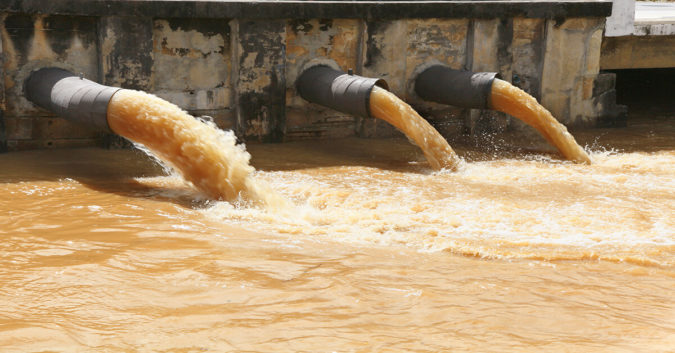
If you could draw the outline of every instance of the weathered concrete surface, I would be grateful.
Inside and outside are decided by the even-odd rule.
[[[626,36],[624,37],[604,38],[602,45],[602,54],[600,63],[601,69],[626,69],[649,68],[668,68],[675,67],[675,36]]]
[[[361,22],[353,19],[313,19],[311,20],[291,20],[286,27],[287,70],[286,119],[286,139],[295,139],[350,136],[354,134],[356,118],[352,116],[304,101],[296,92],[295,83],[303,70],[315,64],[328,64],[345,72],[352,68],[358,75],[361,65],[359,58],[361,31]]]
[[[547,39],[542,79],[542,104],[564,124],[587,126],[593,125],[596,117],[602,112],[596,111],[588,92],[592,92],[594,79],[599,74],[599,58],[604,18],[594,19],[570,19],[561,24],[557,24],[553,21],[547,22]]]
[[[212,117],[216,125],[224,129],[231,129],[235,127],[234,115],[231,108],[233,104],[231,77],[230,27],[228,20],[196,19],[155,19],[153,29],[153,45],[152,86],[155,94],[198,116],[205,115]]]
[[[3,14],[0,26],[0,35],[3,47],[3,101],[2,108],[7,148],[11,150],[31,148],[43,148],[58,145],[58,141],[65,135],[74,144],[91,144],[101,134],[70,122],[61,123],[49,118],[44,118],[46,114],[42,109],[38,108],[24,98],[22,83],[32,70],[46,66],[58,66],[98,80],[98,61],[95,17],[79,17],[75,19],[62,16],[54,16],[15,14]]]
[[[236,129],[240,137],[265,142],[280,142],[283,138],[285,125],[286,49],[286,22],[282,20],[232,20],[234,39],[232,55],[233,67],[233,80],[235,89]]]
[[[151,77],[153,60],[152,53],[152,23],[148,17],[132,17],[104,16],[99,19],[98,27],[99,59],[99,73],[102,84],[130,89],[152,91]],[[118,136],[111,134],[102,136],[102,144],[108,146],[126,146],[125,140]]]
[[[424,101],[413,93],[413,85],[416,75],[426,66],[439,63],[455,69],[465,69],[467,64],[468,38],[470,19],[438,19],[427,22],[422,20],[407,20],[407,40],[405,81],[407,90],[398,95],[410,104],[434,126],[442,134],[457,134],[461,124],[453,124],[452,122],[460,123],[468,110],[460,108]]]
[[[6,66],[5,68],[4,49],[3,43],[6,42],[5,35],[6,31],[3,25],[0,29],[0,153],[7,152],[7,138],[5,122],[4,115],[4,111],[6,110],[5,93],[5,87],[4,82]],[[7,14],[0,14],[0,23],[4,24]]]
[[[500,78],[508,81],[539,99],[541,98],[541,83],[546,34],[545,33],[546,20],[541,19],[516,18],[500,20],[477,20],[473,22],[471,70],[476,71],[489,71],[498,72]],[[469,133],[474,134],[485,132],[497,132],[512,128],[523,130],[530,130],[525,125],[505,114],[493,111],[477,110],[471,110],[466,119],[465,128]]]
[[[514,40],[514,19],[499,19],[497,20],[474,20],[472,24],[472,30],[470,43],[472,48],[469,59],[471,63],[468,68],[473,71],[484,71],[497,72],[499,78],[512,82],[514,57],[512,52]],[[471,109],[466,115],[464,127],[465,131],[473,135],[481,133],[491,133],[507,129],[511,120],[508,115],[495,111]]]
[[[151,77],[153,63],[152,52],[152,23],[149,18],[108,16],[100,18],[99,33],[99,38],[101,54],[101,61],[102,83],[106,85],[142,90],[148,90],[152,88],[150,76]]]
[[[406,53],[408,41],[401,38],[406,38],[408,31],[408,22],[404,20],[385,21],[381,20],[372,20],[364,23],[363,44],[362,54],[363,68],[362,75],[369,77],[378,77],[387,81],[390,90],[398,94],[407,93],[406,69],[407,57]],[[400,133],[389,124],[377,119],[357,119],[357,135],[364,137],[378,137],[395,136]]]
[[[435,62],[443,64],[455,69],[465,69],[466,59],[467,38],[469,19],[451,19],[447,20],[437,19],[431,20],[406,20],[406,39],[407,44],[406,53],[406,65],[405,78],[414,78],[414,73],[425,63]],[[400,95],[413,104],[422,105],[427,103],[420,100],[410,94]],[[408,83],[408,88],[412,84]]]
[[[513,60],[511,82],[516,85],[536,98],[541,100],[541,82],[543,66],[544,62],[543,58],[545,51],[545,33],[546,21],[539,19],[535,19],[515,18],[513,26],[513,39],[511,47],[511,53]]]
[[[357,74],[385,79],[393,92],[411,104],[446,136],[524,128],[501,113],[463,109],[426,102],[415,96],[412,85],[418,72],[427,65],[441,63],[457,69],[496,71],[505,79],[533,94],[564,123],[590,125],[613,112],[612,80],[599,73],[600,47],[606,3],[593,2],[592,8],[602,12],[598,17],[553,18],[585,3],[550,5],[547,13],[531,12],[520,2],[500,2],[496,8],[515,7],[504,13],[524,13],[528,15],[502,18],[482,12],[490,1],[480,3],[472,17],[460,18],[436,8],[438,19],[408,18],[431,5],[427,2],[417,4],[423,9],[391,14],[401,18],[349,16],[338,18],[299,18],[301,13],[281,19],[256,19],[250,4],[214,1],[186,1],[183,14],[172,12],[178,1],[144,2],[90,2],[75,11],[97,13],[102,5],[125,6],[133,10],[123,16],[73,16],[2,12],[1,8],[27,6],[38,1],[18,2],[0,5],[0,31],[2,73],[0,102],[7,145],[10,150],[56,146],[77,146],[109,143],[111,138],[58,118],[23,99],[21,84],[31,69],[46,66],[59,66],[105,84],[144,90],[168,99],[195,115],[210,115],[221,128],[234,129],[241,139],[268,142],[310,138],[327,138],[357,135],[367,137],[397,135],[398,131],[382,121],[357,118],[306,102],[296,94],[295,81],[304,68],[314,64],[324,64],[346,71],[351,68]],[[208,9],[219,11],[232,6],[247,10],[250,18],[192,18]],[[351,7],[338,2],[328,5],[328,11],[353,11]],[[167,9],[158,9],[158,15],[148,16],[145,11],[162,3]],[[307,3],[297,8],[315,12],[318,5]],[[536,9],[541,5],[525,2]],[[3,142],[0,123],[0,149]],[[352,3],[353,8],[367,5]]]
[[[470,19],[434,19],[430,20],[411,19],[392,21],[367,21],[364,39],[363,75],[382,78],[386,80],[391,91],[414,107],[443,133],[460,133],[462,117],[466,110],[425,101],[415,95],[413,86],[416,75],[431,64],[443,64],[458,69],[463,69],[466,65],[468,44],[467,39]],[[365,137],[376,136],[389,136],[399,134],[392,127],[383,122],[370,119],[362,119],[358,124],[358,134]]]
[[[467,69],[476,72],[497,72],[501,78],[511,77],[510,55],[508,47],[512,41],[512,21],[495,19],[481,20],[472,20],[469,31]],[[495,111],[471,109],[467,114],[465,112],[462,130],[473,135],[483,132],[494,131],[504,128],[508,123],[508,116]]]
[[[675,3],[654,3],[637,1],[634,8],[635,21],[631,31],[624,36],[605,38],[602,44],[602,54],[600,63],[601,69],[628,69],[651,68],[666,68],[675,67]]]
[[[611,1],[605,0],[594,1],[562,0],[452,1],[414,1],[391,0],[369,1],[318,1],[306,0],[281,2],[277,0],[234,1],[220,0],[150,0],[146,1],[128,0],[68,0],[52,1],[30,0],[5,0],[0,5],[0,11],[16,12],[98,16],[105,16],[115,13],[138,17],[183,18],[235,18],[258,19],[281,18],[295,19],[326,18],[392,19],[413,18],[505,18],[509,17],[554,18],[596,16],[609,16],[611,12]]]
[[[613,0],[612,15],[607,18],[607,27],[605,33],[605,37],[632,36],[630,35],[643,36],[675,35],[675,3],[669,2],[636,1],[634,0]]]

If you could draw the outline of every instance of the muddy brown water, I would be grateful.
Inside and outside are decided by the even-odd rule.
[[[574,164],[551,154],[525,149],[452,146],[466,161],[457,172],[434,172],[419,149],[403,139],[383,140],[351,139],[248,146],[255,176],[296,206],[294,214],[278,214],[261,206],[210,201],[175,175],[168,175],[142,152],[90,149],[17,152],[0,155],[0,236],[0,350],[11,352],[69,351],[175,352],[268,351],[517,351],[668,352],[675,346],[675,168],[675,122],[666,119],[634,122],[627,129],[575,131],[576,140],[591,151],[592,165]]]

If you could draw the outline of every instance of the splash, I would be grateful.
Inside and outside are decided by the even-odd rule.
[[[313,211],[282,219],[259,210],[238,208],[224,202],[202,212],[217,221],[267,232],[335,240],[343,242],[397,246],[431,252],[441,251],[473,257],[497,259],[526,259],[552,261],[597,260],[652,266],[673,266],[673,255],[675,221],[670,215],[675,204],[675,187],[671,165],[675,159],[673,152],[641,153],[593,153],[594,164],[589,166],[543,159],[503,158],[470,161],[455,173],[419,173],[416,166],[403,163],[414,148],[399,149],[400,141],[361,141],[349,139],[343,141],[291,143],[273,147],[251,146],[263,171],[260,175],[281,193]],[[325,164],[325,157],[336,155],[335,164]],[[297,155],[297,151],[310,149],[311,153]],[[289,162],[297,166],[286,171]]]
[[[236,144],[236,138],[232,132],[224,132],[211,123],[204,122],[196,119],[173,104],[155,96],[144,92],[129,90],[121,90],[112,97],[108,107],[108,122],[112,130],[118,134],[147,147],[151,152],[178,171],[182,176],[210,198],[236,202],[252,202],[275,208],[284,208],[288,203],[263,182],[254,178],[255,169],[249,164],[250,155],[243,147]]]

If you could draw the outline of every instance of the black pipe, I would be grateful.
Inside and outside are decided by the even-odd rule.
[[[389,89],[387,84],[383,79],[369,78],[345,73],[320,64],[319,66],[314,66],[306,70],[301,74],[296,83],[297,89],[301,97],[308,101],[322,105],[336,110],[345,113],[361,117],[370,117],[369,100],[372,89],[376,85],[385,89]]]
[[[78,122],[103,131],[112,132],[107,121],[107,107],[111,98],[120,88],[105,86],[83,78],[63,69],[55,68],[43,68],[31,73],[24,83],[24,93],[27,99],[35,104],[71,121]]]
[[[490,98],[492,84],[498,73],[488,72],[483,72],[475,73],[468,71],[463,71],[452,69],[448,67],[440,65],[435,65],[430,67],[417,76],[415,80],[415,91],[420,98],[434,102],[466,108],[485,109],[490,109]]]

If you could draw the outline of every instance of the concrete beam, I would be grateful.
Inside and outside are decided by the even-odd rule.
[[[345,1],[294,1],[282,0],[232,1],[187,0],[183,1],[161,0],[96,0],[60,0],[56,1],[34,0],[5,0],[0,3],[0,11],[75,15],[104,16],[112,14],[121,14],[138,17],[227,18],[246,18],[250,19],[283,18],[295,19],[312,18],[352,18],[375,19],[426,18],[493,18],[516,17],[539,18],[584,17],[605,17],[610,15],[612,3],[608,0],[592,1],[573,0],[569,1],[542,0],[506,1]]]
[[[612,37],[605,38],[602,43],[600,63],[600,68],[605,70],[614,69],[664,68],[671,68],[675,67],[675,35],[668,36],[634,36]]]

